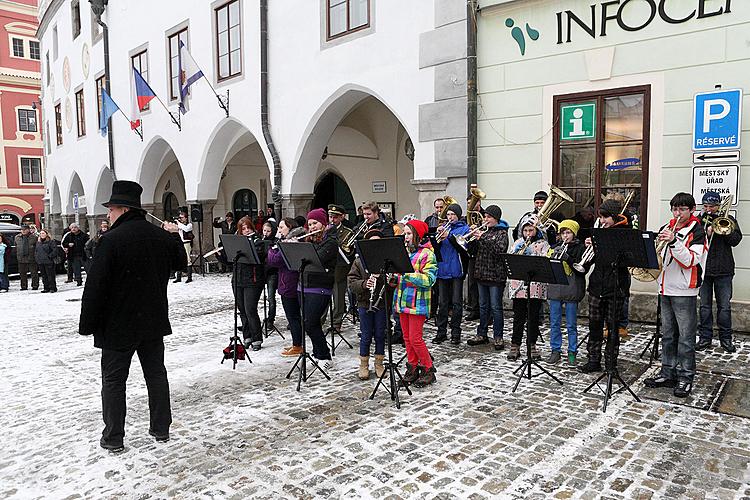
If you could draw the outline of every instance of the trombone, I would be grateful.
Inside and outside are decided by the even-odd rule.
[[[730,195],[724,198],[716,214],[705,217],[704,222],[710,222],[713,232],[709,238],[708,245],[710,247],[714,234],[725,236],[730,234],[736,230],[736,224],[732,219],[727,216],[732,203],[733,195]]]

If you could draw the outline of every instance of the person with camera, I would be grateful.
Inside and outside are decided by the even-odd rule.
[[[192,269],[191,250],[194,238],[193,227],[192,223],[189,221],[187,212],[181,211],[176,222],[178,229],[178,233],[182,242],[187,258],[187,265],[185,270],[187,275],[186,283],[192,282]],[[177,283],[181,282],[183,270],[178,270],[174,282]]]
[[[80,335],[94,335],[94,346],[101,349],[102,395],[102,414],[105,426],[100,439],[100,447],[117,453],[124,449],[126,405],[126,383],[133,354],[138,353],[148,393],[149,417],[149,434],[159,442],[168,441],[172,419],[169,386],[164,360],[165,349],[163,337],[172,333],[169,319],[167,289],[170,273],[186,266],[186,254],[177,233],[178,229],[174,223],[165,223],[162,230],[146,220],[141,204],[142,187],[133,181],[114,181],[110,200],[103,205],[108,208],[108,217],[112,224],[111,228],[101,239],[83,292],[79,325]]]
[[[214,218],[212,226],[221,230],[221,234],[236,234],[237,225],[234,219],[232,211],[226,213],[225,218],[223,221],[218,217]],[[227,260],[226,253],[222,250],[217,255],[221,268],[221,272],[231,271],[231,267],[232,263]]]

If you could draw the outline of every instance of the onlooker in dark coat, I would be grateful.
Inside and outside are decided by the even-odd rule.
[[[150,415],[149,433],[159,441],[168,441],[171,416],[169,388],[164,360],[164,336],[171,333],[168,310],[167,287],[170,274],[187,266],[187,256],[177,234],[178,228],[174,223],[165,223],[166,232],[147,221],[140,202],[141,186],[131,181],[114,181],[110,202],[106,202],[112,227],[101,239],[83,294],[79,330],[81,335],[94,335],[94,345],[102,350],[102,408],[105,425],[100,442],[101,447],[114,451],[122,451],[126,408],[126,382],[133,353],[138,353],[147,387]]]
[[[87,234],[81,231],[80,226],[75,223],[69,225],[70,230],[63,238],[61,244],[66,254],[69,268],[72,268],[72,273],[78,286],[82,286],[82,275],[81,271],[84,263],[85,255],[85,245],[89,238]],[[69,275],[70,278],[70,270]]]
[[[221,234],[235,234],[237,229],[237,225],[234,219],[232,212],[227,212],[223,221],[218,217],[213,220],[212,226],[221,230]],[[217,258],[221,266],[221,272],[227,272],[227,270],[231,270],[232,263],[228,261],[226,254],[223,250],[217,254]]]
[[[32,289],[37,290],[39,286],[39,280],[37,264],[35,258],[35,251],[38,237],[31,233],[28,225],[23,225],[21,233],[15,236],[16,255],[17,259],[20,277],[20,290],[28,290],[28,278],[27,274],[31,272]]]
[[[58,243],[50,237],[46,230],[39,231],[39,238],[37,242],[35,253],[35,260],[38,265],[42,275],[43,287],[42,293],[57,292],[55,266],[55,258],[58,253]]]
[[[100,228],[95,235],[95,236],[86,241],[85,246],[85,254],[86,258],[84,264],[87,274],[88,274],[90,267],[92,261],[95,255],[99,240],[102,234],[108,231],[109,227],[108,221],[101,221]]]

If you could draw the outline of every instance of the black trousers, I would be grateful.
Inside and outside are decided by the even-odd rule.
[[[539,312],[542,304],[542,299],[526,299],[512,298],[513,306],[513,321],[512,344],[521,346],[524,330],[528,319],[527,343],[535,344],[538,338],[540,330],[539,320],[540,314]],[[528,318],[528,312],[530,312],[530,318]]]
[[[269,323],[274,323],[276,318],[276,310],[277,306],[276,301],[276,296],[278,288],[279,275],[275,273],[267,276],[266,283],[266,290],[268,303],[267,316]]]
[[[18,267],[20,278],[20,289],[24,290],[28,289],[28,273],[32,274],[31,275],[31,283],[34,290],[38,289],[39,285],[39,280],[38,267],[37,263],[34,261],[30,263],[23,263],[19,262]]]
[[[470,313],[479,313],[478,284],[474,277],[475,258],[469,259],[467,277],[467,293],[468,295],[466,303],[466,310]]]
[[[43,290],[53,291],[57,291],[56,281],[55,264],[40,264],[39,267],[41,274],[43,285]]]
[[[101,367],[102,371],[102,408],[105,427],[102,433],[101,443],[116,446],[123,444],[126,410],[126,383],[133,354],[137,352],[147,386],[150,416],[150,432],[158,436],[167,436],[172,422],[169,387],[166,369],[164,365],[164,347],[163,338],[143,340],[136,348],[125,351],[102,349]]]
[[[313,356],[319,360],[328,360],[332,359],[328,345],[321,324],[320,318],[325,315],[331,301],[331,296],[311,293],[305,293],[304,298],[304,311],[303,324],[305,332],[312,342],[313,348]]]
[[[463,283],[464,279],[462,278],[444,279],[438,279],[439,297],[439,304],[437,316],[437,334],[442,335],[447,334],[449,309],[452,311],[450,322],[451,337],[454,339],[460,339],[463,308]]]
[[[261,326],[261,321],[258,312],[258,307],[259,301],[262,295],[264,284],[258,286],[242,287],[235,287],[235,295],[242,325],[242,329],[243,339],[250,339],[251,342],[263,342],[263,334]]]
[[[602,347],[604,342],[603,335],[603,328],[606,323],[609,333],[607,342],[613,342],[612,354],[616,357],[619,353],[619,336],[616,324],[616,319],[620,317],[623,303],[623,299],[603,298],[596,297],[589,295],[589,334],[587,342],[587,353],[589,362],[601,363],[602,351]],[[605,352],[605,364],[610,367],[613,361]],[[614,314],[615,321],[612,320]]]

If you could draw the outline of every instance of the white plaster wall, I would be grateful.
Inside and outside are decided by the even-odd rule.
[[[484,9],[479,19],[478,59],[479,63],[479,184],[488,194],[487,204],[497,201],[503,209],[505,218],[513,224],[531,204],[530,199],[536,190],[546,188],[552,176],[552,100],[555,95],[648,84],[651,88],[648,229],[655,230],[669,218],[668,201],[677,191],[691,191],[692,158],[691,143],[693,97],[695,93],[713,89],[716,84],[744,90],[742,153],[738,215],[741,228],[750,227],[750,213],[745,207],[750,197],[750,41],[750,2],[732,2],[732,13],[673,25],[656,19],[646,28],[637,32],[623,32],[614,21],[608,25],[607,36],[593,39],[575,27],[573,43],[558,45],[555,12],[568,8],[586,20],[591,2],[577,0],[566,2],[540,0],[533,2],[514,2]],[[750,252],[738,250],[734,253],[738,268],[735,283],[735,299],[750,301]],[[522,29],[527,22],[542,34],[537,42],[527,40],[526,56],[522,57],[504,22],[510,16]],[[630,19],[644,19],[646,2],[631,2],[626,13]],[[686,16],[698,3],[693,1],[670,5],[673,17]],[[635,283],[634,289],[653,291],[654,286]],[[706,3],[708,10],[714,10],[725,2]]]
[[[418,143],[418,105],[433,100],[433,71],[418,69],[419,34],[434,26],[431,2],[373,2],[373,27],[365,34],[328,46],[322,42],[320,0],[300,2],[269,2],[269,62],[271,131],[283,165],[283,192],[289,192],[301,149],[316,127],[316,117],[331,99],[343,87],[363,89],[379,98],[398,118],[416,145],[416,177],[432,177],[434,173],[432,145]],[[183,117],[180,132],[158,102],[152,100],[151,109],[143,114],[144,136],[143,142],[130,130],[128,121],[120,114],[113,117],[116,178],[138,180],[144,175],[140,164],[147,146],[159,137],[168,143],[183,170],[187,200],[214,199],[218,196],[217,183],[200,182],[207,167],[209,177],[220,175],[224,165],[216,165],[217,151],[208,151],[212,138],[248,132],[258,141],[267,165],[273,165],[263,139],[260,121],[259,0],[242,0],[243,75],[220,84],[214,79],[213,4],[199,0],[174,0],[155,2],[134,0],[126,2],[111,2],[103,19],[110,26],[110,48],[112,96],[128,117],[130,113],[130,55],[139,48],[148,47],[149,83],[174,114],[178,104],[168,101],[167,31],[183,23],[188,23],[190,51],[220,94],[230,90],[232,126],[224,130],[227,120],[204,80],[193,87],[189,113]],[[64,214],[73,211],[68,194],[72,170],[79,171],[86,193],[96,193],[101,167],[108,163],[107,139],[98,134],[94,78],[103,72],[103,41],[91,46],[89,5],[82,4],[82,34],[73,42],[71,34],[69,5],[65,2],[40,32],[43,56],[49,50],[55,92],[45,79],[44,116],[50,123],[52,153],[47,159],[48,179],[59,181]],[[74,99],[74,88],[84,85],[87,114],[87,136],[80,140],[65,128],[63,147],[54,146],[54,105],[57,100]],[[91,48],[91,70],[85,79],[81,67],[81,53],[84,42]],[[62,68],[66,55],[71,63],[71,89],[64,92]],[[59,57],[52,62],[52,26],[59,28]],[[311,192],[312,181],[294,192]],[[91,200],[98,208],[102,200]]]

